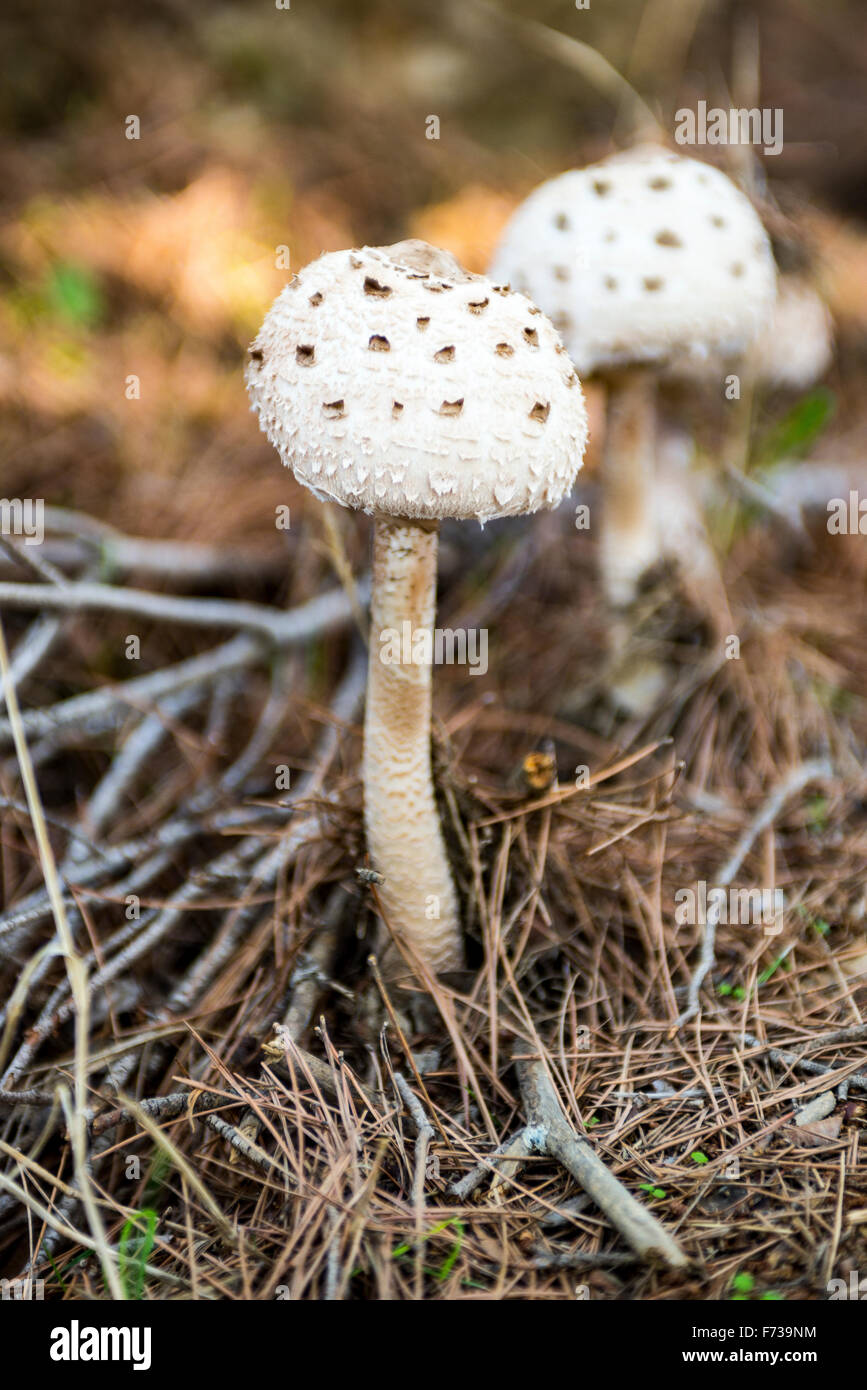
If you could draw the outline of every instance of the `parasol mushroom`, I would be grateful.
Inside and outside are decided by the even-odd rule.
[[[775,297],[775,270],[769,239],[750,202],[723,173],[707,164],[646,144],[582,170],[568,172],[538,187],[518,209],[506,228],[490,272],[529,294],[552,318],[580,372],[600,374],[608,386],[609,403],[604,466],[600,559],[605,595],[615,607],[628,607],[635,597],[643,574],[661,558],[661,540],[654,512],[655,397],[657,369],[743,354],[769,321]]]
[[[371,630],[363,771],[366,834],[374,867],[384,878],[378,893],[388,925],[434,972],[457,968],[464,960],[458,902],[436,806],[430,751],[431,673],[430,658],[393,660],[393,634],[410,633],[410,652],[429,650],[435,612],[438,527],[442,517],[487,520],[554,507],[571,488],[587,438],[581,385],[555,329],[534,304],[485,278],[465,272],[449,254],[416,240],[393,246],[328,253],[307,267],[278,295],[251,350],[246,382],[262,428],[299,481],[320,497],[374,516]]]

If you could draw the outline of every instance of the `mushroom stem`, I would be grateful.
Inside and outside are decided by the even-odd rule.
[[[375,521],[369,666],[363,765],[366,834],[373,865],[385,877],[378,893],[389,925],[435,972],[458,968],[464,963],[458,906],[436,805],[432,778],[430,745],[433,631],[435,613],[438,523],[378,516]]]
[[[641,576],[660,560],[659,536],[653,509],[656,409],[654,380],[650,371],[638,368],[615,375],[610,380],[603,477],[602,516],[600,540],[600,561],[604,591],[610,603],[617,608],[628,607],[636,597]]]

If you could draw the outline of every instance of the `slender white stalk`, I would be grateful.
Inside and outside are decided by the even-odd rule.
[[[636,369],[611,378],[603,476],[603,509],[600,539],[600,561],[604,593],[614,607],[626,607],[635,599],[642,575],[661,559],[660,536],[653,508],[655,432],[655,394],[652,374],[649,370]]]
[[[378,517],[375,525],[369,666],[363,769],[367,840],[374,866],[385,877],[378,893],[389,925],[435,972],[459,967],[463,961],[457,899],[448,862],[432,783],[430,739],[432,668],[428,661],[390,660],[389,639],[408,631],[415,637],[425,632],[433,635],[436,597],[437,523]]]

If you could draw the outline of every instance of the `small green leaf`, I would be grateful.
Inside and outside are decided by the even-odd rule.
[[[748,1272],[744,1271],[734,1275],[732,1281],[732,1288],[737,1295],[745,1296],[749,1294],[753,1291],[755,1284],[754,1276]]]
[[[462,1247],[465,1231],[464,1226],[460,1219],[455,1217],[442,1222],[421,1236],[421,1241],[426,1241],[450,1227],[454,1227],[458,1237],[439,1271],[429,1271],[441,1280],[447,1278],[457,1259]],[[398,1259],[410,1253],[412,1247],[412,1243],[404,1243],[392,1249],[392,1259]]]
[[[45,1251],[46,1254],[55,1276],[64,1292],[66,1292],[68,1287],[59,1270],[57,1265],[50,1252]]]
[[[697,1151],[692,1152],[690,1156],[695,1163],[700,1165],[707,1164],[709,1161],[708,1157],[702,1152],[697,1150]]]
[[[717,986],[718,994],[722,997],[726,997],[730,996],[737,1000],[743,1000],[745,994],[743,987],[734,985],[727,982],[722,982]]]
[[[456,1262],[462,1248],[465,1230],[463,1223],[457,1217],[453,1223],[457,1234],[457,1238],[451,1250],[437,1273],[437,1277],[440,1282],[444,1282],[448,1277]]]
[[[101,293],[97,280],[88,268],[74,264],[61,262],[54,265],[49,274],[47,290],[50,307],[58,317],[77,326],[90,327],[100,318],[103,306]]]
[[[649,1183],[644,1184],[640,1184],[640,1190],[646,1191],[653,1199],[664,1199],[667,1195],[666,1190]]]
[[[768,982],[780,967],[788,968],[785,955],[781,955],[759,975],[757,982],[758,986],[761,986]]]
[[[836,406],[836,399],[833,393],[826,388],[820,388],[801,399],[759,442],[756,452],[758,458],[766,467],[794,455],[803,455],[816,440],[834,413]]]
[[[140,1300],[142,1296],[147,1262],[155,1243],[155,1234],[158,1217],[154,1209],[144,1209],[138,1215],[127,1220],[122,1230],[118,1247],[120,1277],[129,1300]]]

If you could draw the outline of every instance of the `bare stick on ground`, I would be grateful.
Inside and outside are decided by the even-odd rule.
[[[69,698],[54,706],[28,710],[22,717],[27,735],[49,738],[61,744],[61,732],[91,736],[104,733],[120,725],[130,707],[149,710],[158,698],[189,686],[208,682],[262,660],[263,638],[279,649],[310,640],[313,636],[345,626],[352,618],[352,606],[344,590],[336,589],[319,596],[298,608],[282,611],[246,604],[262,616],[254,631],[243,632],[213,650],[131,680]],[[178,618],[173,605],[200,601],[173,599],[147,594],[147,610],[153,617]],[[0,586],[0,596],[5,604],[13,587],[30,607],[38,586]],[[11,742],[11,729],[8,720],[0,719],[0,747]],[[132,591],[106,590],[116,601],[119,594],[130,597]],[[54,589],[42,590],[48,602],[57,595]],[[367,584],[358,585],[363,600],[367,596]],[[250,626],[241,620],[238,627]]]
[[[516,1065],[527,1122],[523,1135],[530,1152],[547,1155],[558,1160],[592,1198],[637,1253],[651,1263],[658,1261],[672,1269],[685,1267],[688,1259],[681,1248],[657,1220],[604,1165],[589,1144],[576,1133],[565,1114],[542,1061],[537,1059],[517,1059]]]
[[[686,1254],[659,1222],[604,1165],[588,1142],[578,1135],[567,1118],[542,1060],[516,1057],[515,1062],[526,1121],[525,1128],[495,1152],[487,1162],[450,1187],[450,1194],[465,1201],[488,1170],[502,1177],[511,1176],[526,1159],[533,1156],[549,1156],[561,1163],[602,1211],[640,1257],[649,1263],[661,1263],[671,1269],[685,1268],[688,1262]]]

